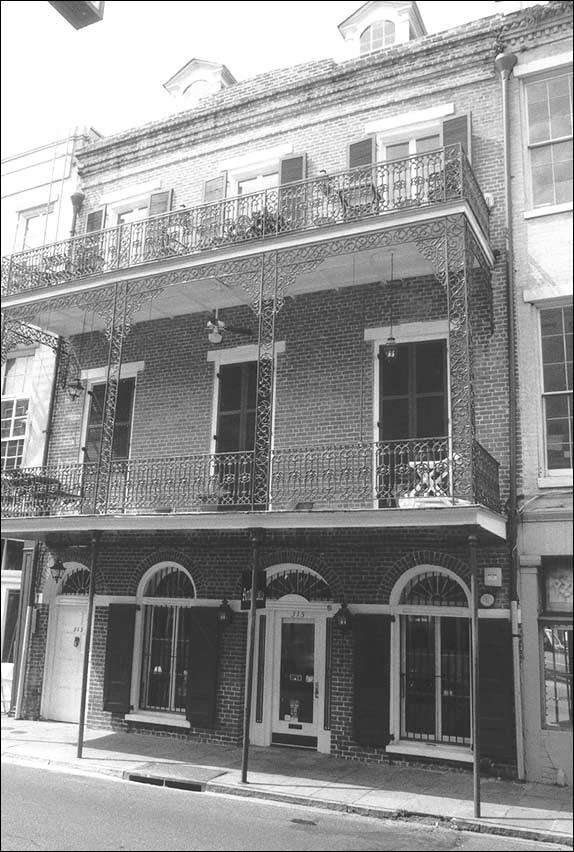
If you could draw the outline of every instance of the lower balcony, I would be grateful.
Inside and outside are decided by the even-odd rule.
[[[132,515],[209,513],[230,511],[271,513],[316,510],[330,511],[440,508],[475,504],[499,512],[498,462],[476,441],[473,446],[472,459],[464,460],[454,451],[448,438],[426,439],[274,449],[270,459],[268,499],[264,504],[255,501],[254,494],[261,494],[261,477],[267,478],[267,466],[256,465],[253,451],[218,454],[199,454],[113,461],[107,483],[105,504],[95,507],[95,496],[102,494],[102,473],[98,474],[95,464],[56,464],[38,468],[20,468],[2,473],[2,515],[3,519],[100,515]]]

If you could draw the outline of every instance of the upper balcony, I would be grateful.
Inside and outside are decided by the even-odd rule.
[[[87,279],[113,279],[115,274],[131,270],[149,274],[149,264],[176,258],[186,259],[201,253],[208,255],[259,241],[270,244],[289,235],[323,232],[326,238],[333,229],[378,219],[385,228],[395,222],[399,213],[424,216],[465,203],[472,215],[483,239],[488,239],[488,208],[472,169],[460,145],[453,145],[439,150],[285,185],[260,192],[184,209],[99,231],[12,255],[2,259],[2,292],[4,296],[14,296]]]

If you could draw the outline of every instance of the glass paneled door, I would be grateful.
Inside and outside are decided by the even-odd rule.
[[[409,615],[402,618],[402,726],[401,737],[417,740],[466,744],[470,742],[470,623],[468,618],[446,617],[436,617],[428,615]]]
[[[278,615],[276,623],[275,644],[275,663],[274,668],[272,741],[277,744],[295,745],[311,747],[317,747],[318,710],[320,693],[318,641],[315,618],[305,617],[304,611],[299,615],[295,609],[292,615]]]

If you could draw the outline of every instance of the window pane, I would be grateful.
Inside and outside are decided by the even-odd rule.
[[[543,375],[544,373],[544,390],[547,392],[567,390],[566,377],[566,371],[563,364],[555,365],[556,364],[544,365]]]
[[[430,341],[416,344],[415,356],[416,376],[416,393],[443,392],[444,388],[444,345],[443,341]]]
[[[427,437],[441,437],[446,435],[446,427],[444,413],[444,401],[442,396],[438,397],[422,397],[417,400],[417,433],[416,437],[422,438]]]
[[[572,626],[555,626],[543,627],[544,680],[545,725],[552,727],[558,727],[568,729],[572,727]]]
[[[564,340],[562,335],[553,335],[542,338],[542,345],[543,363],[547,365],[552,364],[560,363],[564,361]]]
[[[437,134],[432,136],[430,136],[416,140],[416,153],[422,153],[435,150],[440,147],[440,138]]]
[[[554,309],[545,309],[540,311],[541,331],[543,336],[547,336],[553,334],[561,334],[563,331],[563,313],[562,308],[556,308]]]
[[[383,348],[380,349],[380,362],[382,365],[382,390],[385,397],[407,395],[409,388],[409,349],[408,345],[398,345],[396,357],[393,361],[389,361],[385,358]]]
[[[396,399],[392,400],[385,400],[382,415],[382,440],[403,439],[409,437],[410,432],[409,425],[409,408],[408,399]]]

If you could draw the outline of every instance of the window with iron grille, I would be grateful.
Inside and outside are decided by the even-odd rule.
[[[541,309],[540,314],[542,360],[543,412],[545,435],[546,468],[549,472],[572,469],[573,418],[572,403],[572,305]]]
[[[177,565],[163,565],[152,575],[144,591],[143,624],[143,655],[141,671],[140,708],[150,711],[185,713],[186,709],[189,674],[188,670],[190,653],[191,631],[190,621],[186,617],[188,600],[196,596],[193,583],[185,571]]]
[[[571,201],[573,197],[572,186],[572,73],[561,73],[528,82],[526,86],[526,100],[532,200],[533,207],[558,204]]]
[[[573,648],[572,641],[573,571],[571,557],[545,557],[542,561],[541,585],[542,611],[540,622],[541,648],[543,675],[542,679],[543,695],[543,725],[549,728],[572,729]]]

